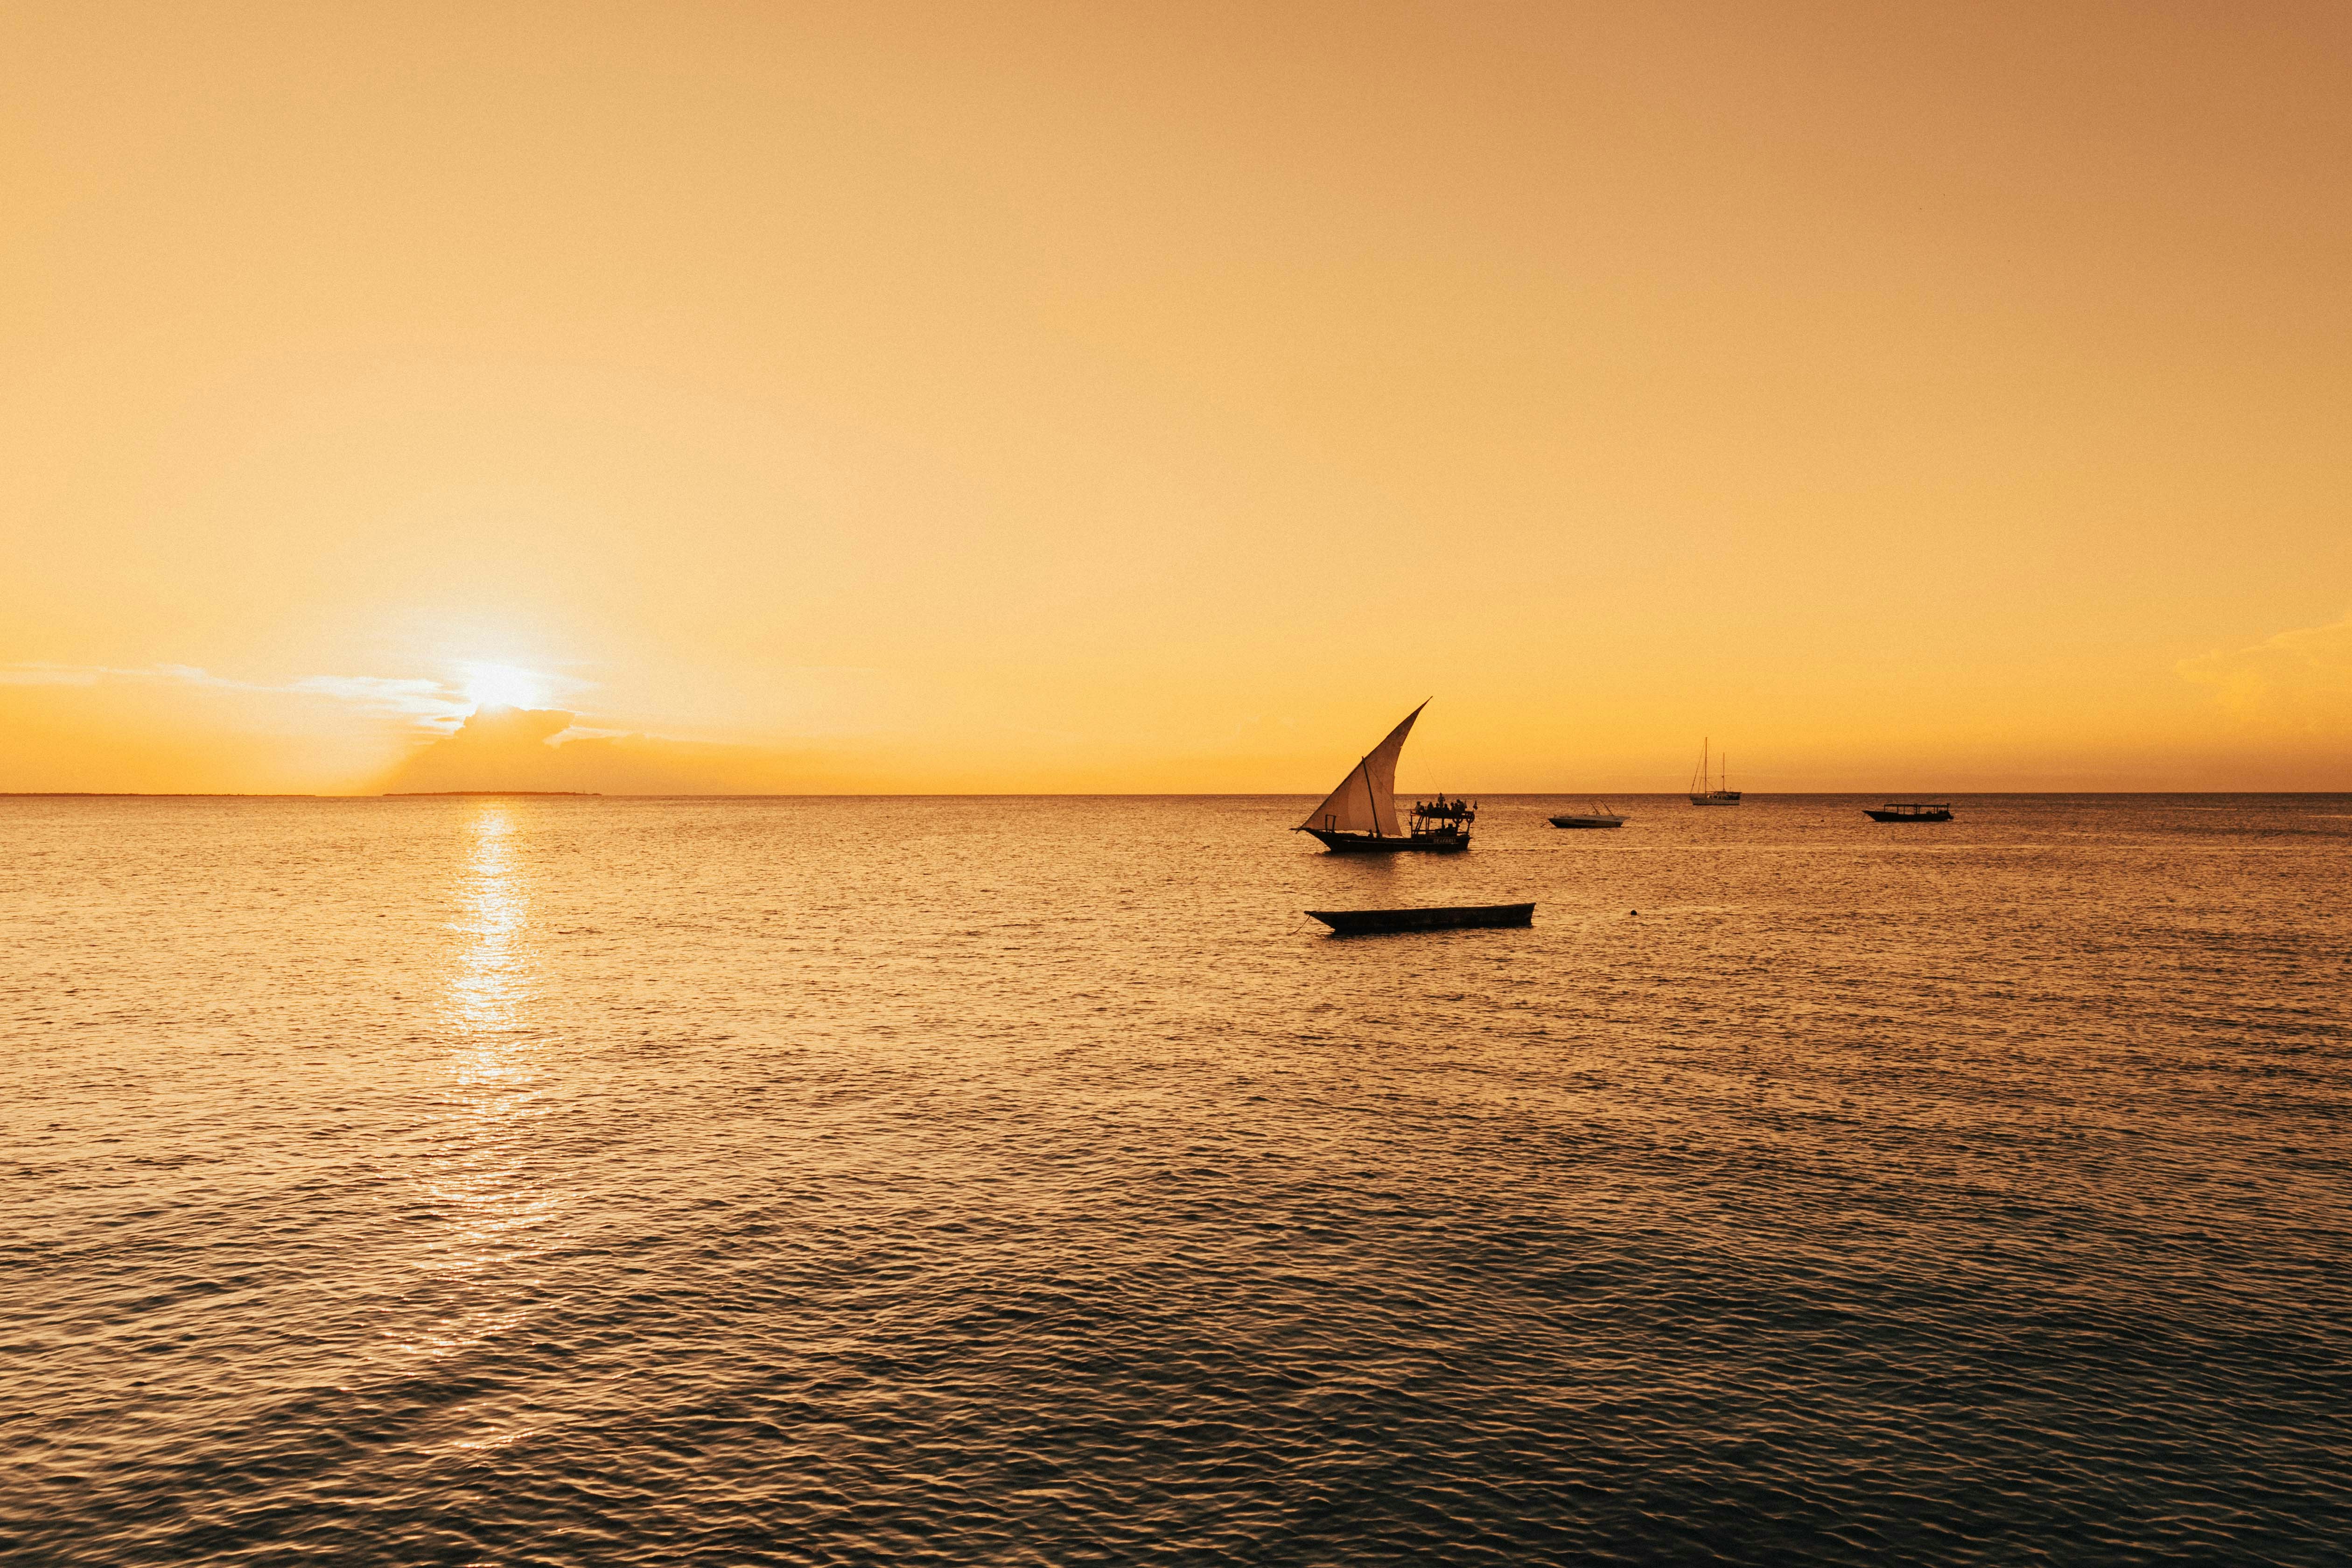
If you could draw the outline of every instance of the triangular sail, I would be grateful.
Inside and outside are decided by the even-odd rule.
[[[1368,753],[1300,826],[1331,831],[1373,833],[1382,837],[1402,837],[1394,805],[1394,774],[1401,750],[1424,703],[1408,714],[1371,752]]]

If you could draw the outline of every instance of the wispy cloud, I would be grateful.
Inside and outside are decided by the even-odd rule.
[[[0,684],[34,685],[91,686],[109,677],[137,678],[152,672],[117,670],[103,667],[66,665],[43,662],[0,664]]]
[[[292,692],[321,696],[384,712],[406,714],[425,718],[453,720],[461,717],[467,704],[443,683],[427,679],[324,675],[301,678],[281,689]]]
[[[374,714],[451,724],[462,719],[471,706],[454,686],[427,679],[331,675],[310,676],[279,683],[241,681],[186,665],[159,664],[137,668],[44,662],[0,664],[0,684],[89,687],[110,682],[174,685],[321,700]]]
[[[2283,632],[2244,649],[2215,652],[2183,661],[2175,668],[2183,678],[2210,689],[2222,705],[2242,716],[2307,730],[2352,725],[2352,615],[2334,623]]]

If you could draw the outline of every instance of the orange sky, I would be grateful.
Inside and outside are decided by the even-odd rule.
[[[2352,788],[2352,11],[2339,5],[646,5],[76,4],[0,10],[0,789],[349,790],[405,780],[697,789],[1319,791],[1422,697],[1435,695],[1399,775],[1405,788],[1672,790],[1710,734],[1748,789]],[[489,727],[401,770],[483,698],[572,715],[570,731]]]

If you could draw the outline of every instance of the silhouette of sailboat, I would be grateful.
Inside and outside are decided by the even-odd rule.
[[[1727,756],[1722,763],[1720,775],[1710,775],[1709,741],[1703,741],[1702,762],[1693,780],[1688,798],[1693,805],[1738,805],[1741,801],[1741,792],[1727,787]]]
[[[1395,804],[1394,773],[1402,746],[1421,711],[1428,705],[1426,701],[1408,714],[1371,752],[1366,754],[1326,799],[1294,831],[1307,831],[1335,853],[1423,851],[1453,852],[1467,848],[1476,805],[1458,799],[1415,803],[1409,828],[1400,823]]]

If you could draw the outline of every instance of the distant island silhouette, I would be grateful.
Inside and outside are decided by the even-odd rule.
[[[414,791],[383,792],[382,798],[484,796],[600,796],[604,792],[553,790],[487,789],[481,790]]]

